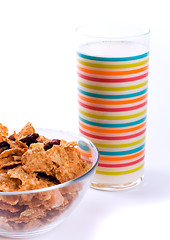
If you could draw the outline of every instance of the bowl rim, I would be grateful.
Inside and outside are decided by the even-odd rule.
[[[49,128],[38,128],[34,129],[38,132],[38,130],[41,131],[45,130],[50,131],[56,131],[62,133],[68,134],[71,136],[79,138],[82,140],[85,140],[86,143],[87,141],[92,148],[95,153],[97,159],[93,166],[86,172],[78,177],[63,183],[61,183],[57,185],[44,188],[37,189],[24,191],[6,192],[0,192],[0,196],[5,195],[15,195],[32,194],[39,193],[48,191],[52,191],[53,190],[62,188],[73,184],[80,181],[82,179],[86,178],[96,167],[99,161],[99,151],[97,147],[88,139],[81,135],[77,133],[72,132],[64,130],[53,129]]]

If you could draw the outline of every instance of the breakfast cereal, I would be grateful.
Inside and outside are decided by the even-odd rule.
[[[16,192],[16,195],[11,195],[7,196],[3,195],[0,196],[0,221],[3,228],[13,231],[25,231],[42,226],[50,222],[68,208],[72,202],[76,199],[78,193],[81,189],[81,183],[75,183],[70,186],[66,186],[58,189],[54,189],[46,191],[28,193],[17,195],[17,192],[39,189],[45,188],[69,181],[83,174],[87,171],[87,162],[80,160],[80,153],[77,147],[77,142],[70,142],[60,139],[49,139],[36,133],[34,128],[29,121],[17,134],[14,130],[12,135],[8,136],[8,129],[0,123],[0,192]]]

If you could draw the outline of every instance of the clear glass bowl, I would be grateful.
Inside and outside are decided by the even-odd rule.
[[[50,187],[34,190],[18,192],[0,192],[0,236],[3,236],[13,238],[27,238],[36,236],[52,229],[62,222],[69,216],[79,204],[81,200],[89,188],[98,163],[99,157],[98,150],[92,142],[77,134],[73,134],[69,132],[63,131],[43,129],[37,129],[36,132],[48,138],[52,139],[54,138],[63,139],[67,141],[77,141],[79,149],[81,153],[81,158],[87,161],[88,165],[88,171],[84,174],[77,178],[67,182]]]

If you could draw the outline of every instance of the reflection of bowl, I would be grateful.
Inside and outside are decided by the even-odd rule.
[[[19,192],[0,192],[0,235],[3,236],[15,238],[21,238],[35,236],[42,233],[47,231],[53,228],[63,221],[68,215],[74,211],[74,209],[79,203],[82,198],[89,187],[93,176],[95,172],[99,157],[98,151],[94,144],[88,140],[81,136],[64,131],[51,130],[43,129],[38,129],[37,132],[48,138],[52,139],[54,138],[63,139],[67,141],[77,141],[78,145],[81,155],[81,159],[86,160],[89,167],[87,172],[81,176],[67,182],[46,188]]]

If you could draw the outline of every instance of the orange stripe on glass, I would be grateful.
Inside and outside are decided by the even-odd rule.
[[[142,128],[146,125],[146,120],[145,122],[133,127],[123,128],[107,128],[95,127],[87,125],[83,124],[85,123],[79,122],[79,123],[82,128],[83,126],[83,128],[93,132],[104,133],[123,133],[132,132],[138,130]]]
[[[99,75],[126,75],[140,73],[147,70],[148,69],[148,65],[144,67],[131,70],[121,71],[111,71],[95,70],[90,69],[79,67],[81,66],[77,66],[80,71],[87,73]]]

